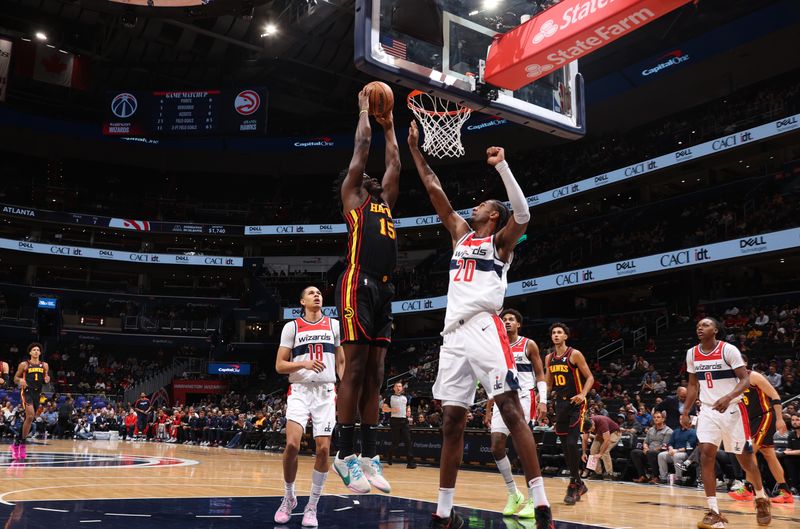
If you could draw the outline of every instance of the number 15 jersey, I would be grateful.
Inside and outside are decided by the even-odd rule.
[[[305,368],[289,374],[289,382],[294,383],[336,383],[336,349],[340,344],[340,332],[338,320],[325,316],[316,322],[310,322],[301,317],[287,323],[282,330],[280,346],[291,349],[291,361],[295,362],[311,360],[318,360],[324,363],[325,367],[319,374]]]
[[[449,281],[445,322],[443,334],[451,332],[477,314],[487,312],[497,315],[502,308],[507,286],[507,274],[512,258],[506,264],[497,257],[494,242],[494,235],[482,238],[476,237],[475,231],[471,231],[461,238],[456,245],[450,262]]]

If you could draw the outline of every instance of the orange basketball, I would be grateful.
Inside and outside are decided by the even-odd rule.
[[[386,83],[375,81],[367,84],[366,87],[371,89],[369,100],[369,114],[373,116],[386,116],[392,111],[394,103],[394,97],[392,89]]]

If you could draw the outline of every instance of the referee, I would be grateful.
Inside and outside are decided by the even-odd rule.
[[[383,408],[383,412],[391,412],[390,422],[392,443],[387,462],[391,465],[399,443],[401,440],[405,443],[407,454],[407,468],[413,469],[417,466],[413,457],[413,451],[410,432],[408,422],[408,415],[410,412],[410,408],[407,397],[403,394],[403,382],[396,382],[393,387],[393,393],[388,400],[388,404],[384,403]]]

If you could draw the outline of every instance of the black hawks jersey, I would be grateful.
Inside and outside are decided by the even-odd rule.
[[[38,392],[41,391],[44,384],[45,371],[43,363],[35,364],[29,362],[25,371],[24,376],[27,386],[30,390]]]
[[[346,260],[348,267],[355,267],[380,279],[385,275],[384,281],[388,280],[396,265],[397,253],[396,233],[391,211],[387,204],[378,202],[370,195],[360,207],[349,211],[345,216],[348,229],[348,240]]]
[[[571,363],[570,358],[574,348],[568,347],[564,355],[559,357],[555,351],[551,354],[548,370],[552,377],[552,388],[556,393],[558,398],[564,400],[570,399],[577,394],[582,391],[584,381],[582,375],[576,366]]]

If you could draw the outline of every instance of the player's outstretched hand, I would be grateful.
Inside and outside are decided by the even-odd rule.
[[[369,95],[372,89],[365,87],[358,93],[358,101],[359,111],[365,110],[369,112]]]
[[[315,372],[318,373],[322,372],[325,368],[325,364],[319,360],[310,360],[306,362],[306,368]]]
[[[419,132],[416,121],[412,120],[410,124],[408,137],[407,140],[409,147],[413,150],[418,149],[419,136]]]
[[[382,116],[375,116],[375,121],[385,129],[389,129],[393,127],[393,114],[394,113],[390,112],[386,115]]]
[[[501,147],[493,146],[488,148],[487,149],[487,163],[492,166],[495,166],[499,163],[505,160],[504,149]]]

